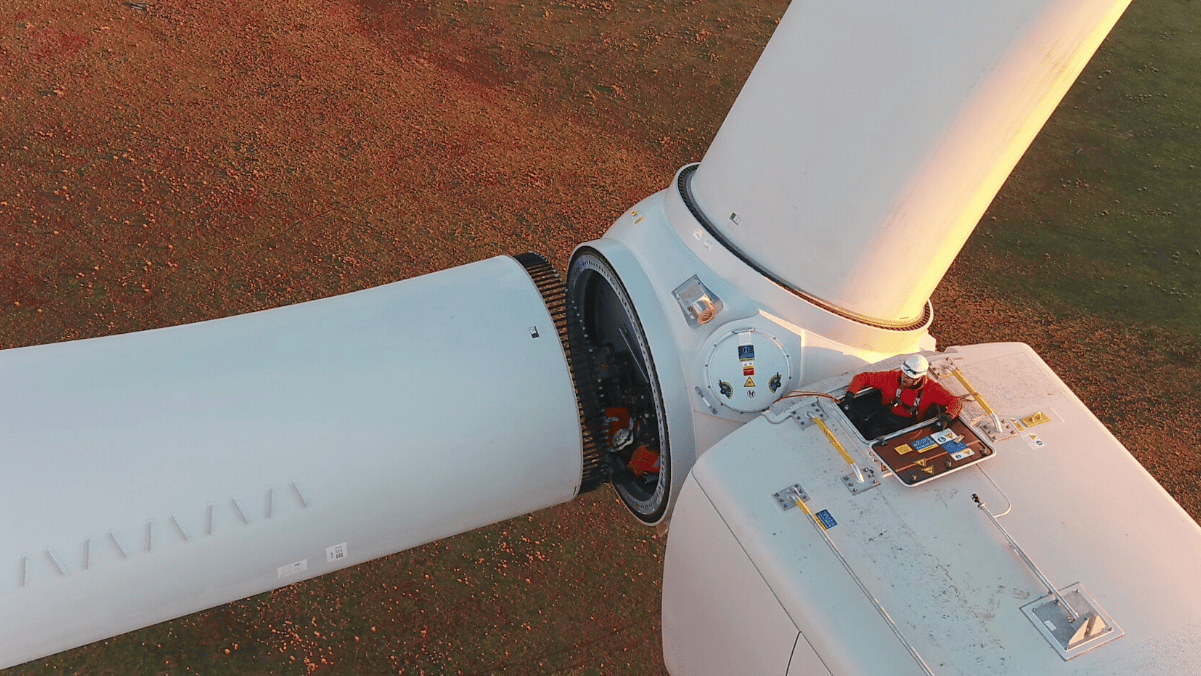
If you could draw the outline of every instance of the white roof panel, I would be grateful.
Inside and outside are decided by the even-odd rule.
[[[947,373],[957,367],[1007,425],[1042,411],[1049,421],[989,443],[996,451],[989,460],[911,487],[885,471],[831,400],[804,397],[752,422],[701,457],[693,474],[792,618],[834,674],[894,674],[906,669],[894,660],[902,640],[891,632],[867,631],[868,626],[887,627],[887,622],[853,581],[851,570],[894,621],[897,630],[935,674],[1122,674],[1201,673],[1201,591],[1193,584],[1201,557],[1201,529],[1028,347],[1019,343],[961,347],[933,357],[934,370],[954,392],[965,389]],[[1058,591],[1080,584],[1110,620],[1108,630],[1066,659],[1022,609],[1049,593],[971,497],[976,494]],[[818,425],[806,423],[810,412],[819,414],[857,464],[885,473],[879,486],[854,495],[842,481],[850,468]],[[826,531],[833,549],[800,509],[783,510],[772,495],[796,482],[806,490],[810,509],[837,523]],[[988,419],[974,402],[962,415],[983,431]],[[851,374],[822,382],[820,389],[840,395]],[[862,645],[867,633],[897,643],[889,646]],[[910,660],[914,673],[923,673],[916,660]]]

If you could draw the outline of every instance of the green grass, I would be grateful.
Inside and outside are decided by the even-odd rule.
[[[1201,333],[1201,166],[1201,75],[1196,67],[1201,56],[1201,25],[1196,2],[1134,2],[1024,157],[966,246],[962,259],[986,269],[990,284],[1002,295],[1032,299],[1054,306],[1066,305],[1104,317],[1154,325],[1197,336]]]

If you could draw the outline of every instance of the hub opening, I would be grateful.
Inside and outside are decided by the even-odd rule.
[[[670,451],[662,397],[652,354],[636,310],[625,287],[608,261],[597,250],[582,248],[573,258],[568,275],[567,292],[569,308],[568,330],[573,352],[578,386],[586,424],[599,447],[618,495],[638,519],[653,524],[661,519],[667,508],[671,481]]]

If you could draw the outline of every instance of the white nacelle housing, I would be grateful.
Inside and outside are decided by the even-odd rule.
[[[816,398],[791,399],[726,438],[698,460],[676,504],[666,556],[663,611],[665,659],[672,673],[700,676],[736,673],[854,676],[1017,674],[1119,676],[1201,673],[1201,593],[1194,581],[1201,556],[1201,529],[1025,344],[992,344],[956,348],[931,356],[933,375],[956,394],[967,394],[953,369],[978,393],[954,427],[979,438],[966,448],[979,461],[951,472],[955,448],[917,444],[929,431],[904,432],[897,440],[915,444],[903,456],[907,469],[894,472],[884,461],[888,444],[868,444],[832,400]],[[851,373],[815,384],[817,390],[841,396]],[[1073,623],[1038,576],[1044,576],[1081,617]],[[863,484],[853,480],[836,442],[867,476]],[[1004,424],[999,433],[983,406],[990,406]],[[803,496],[804,510],[795,505],[793,487]]]

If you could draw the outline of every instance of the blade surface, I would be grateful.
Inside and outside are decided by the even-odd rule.
[[[692,188],[713,229],[745,258],[781,283],[840,310],[879,324],[904,326],[921,320],[927,300],[1009,173],[1128,4],[1127,0],[1025,0],[966,4],[952,0],[852,3],[832,1],[796,2],[790,7],[697,170]]]
[[[280,586],[568,500],[579,487],[581,467],[578,411],[568,368],[551,316],[525,270],[512,259],[502,257],[348,295],[215,321],[145,332],[0,352],[0,441],[10,468],[0,479],[0,666],[7,666]]]

